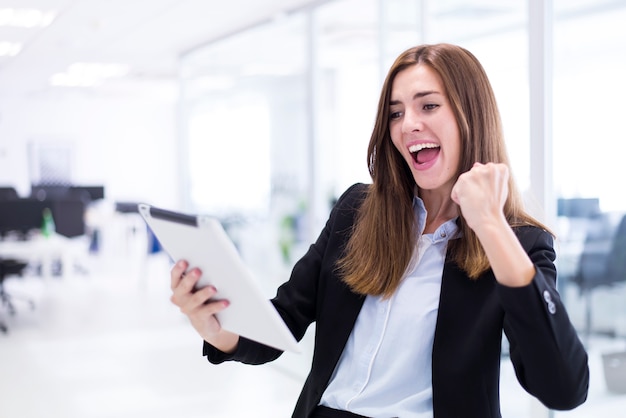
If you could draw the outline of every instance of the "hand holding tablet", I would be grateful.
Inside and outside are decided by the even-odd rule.
[[[139,204],[137,209],[172,261],[186,260],[189,267],[198,267],[203,273],[197,285],[198,289],[210,284],[217,289],[214,299],[228,299],[229,306],[215,315],[223,329],[242,336],[279,349],[300,352],[297,342],[270,301],[263,294],[260,286],[244,263],[234,245],[217,219],[209,216],[184,214],[153,207],[146,204]]]

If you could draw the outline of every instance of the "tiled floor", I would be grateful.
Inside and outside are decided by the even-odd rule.
[[[8,280],[7,287],[12,293],[27,293],[36,300],[36,308],[32,311],[18,302],[18,314],[12,318],[1,308],[0,317],[10,326],[9,334],[0,336],[0,418],[123,418],[127,417],[178,418],[289,417],[309,364],[309,340],[304,343],[305,353],[287,355],[274,364],[262,366],[247,366],[238,364],[210,365],[201,355],[201,342],[180,312],[169,301],[169,263],[164,257],[156,255],[141,263],[93,258],[84,262],[89,274],[58,278],[27,277]],[[624,342],[594,340],[590,347],[592,374],[592,383],[588,402],[577,410],[553,415],[559,417],[626,417],[626,395],[616,395],[606,392],[599,353],[612,349],[626,349]],[[548,417],[519,387],[509,364],[505,359],[502,372],[502,410],[504,418]]]

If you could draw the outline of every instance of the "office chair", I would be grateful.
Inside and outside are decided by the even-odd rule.
[[[5,280],[10,276],[22,276],[23,272],[27,265],[27,263],[13,259],[6,259],[0,258],[0,302],[4,308],[6,307],[10,315],[15,315],[16,309],[13,300],[14,300],[13,296],[6,292],[4,284]],[[4,333],[8,333],[8,328],[4,322],[0,321],[0,331]],[[35,306],[34,301],[30,299],[25,299],[26,302],[33,310]]]
[[[584,296],[586,301],[585,314],[585,336],[589,338],[592,326],[591,322],[591,298],[593,290],[602,286],[613,286],[621,282],[626,282],[626,214],[622,215],[620,220],[616,227],[609,220],[609,214],[604,214],[596,218],[594,224],[590,229],[581,254],[577,271],[572,280],[579,288],[580,294]]]

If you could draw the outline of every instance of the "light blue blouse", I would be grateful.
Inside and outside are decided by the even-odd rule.
[[[441,282],[448,241],[456,236],[458,230],[455,219],[447,221],[432,234],[423,234],[427,214],[422,199],[414,197],[414,209],[418,222],[420,235],[412,263],[396,292],[388,300],[378,296],[367,296],[345,348],[321,400],[320,405],[377,418],[401,417],[406,418],[425,418],[433,416],[432,397],[432,349],[439,302]]]

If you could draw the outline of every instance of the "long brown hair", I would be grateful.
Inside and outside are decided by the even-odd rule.
[[[482,66],[475,56],[462,47],[450,44],[419,45],[403,52],[392,65],[383,84],[377,115],[368,148],[368,167],[373,182],[359,210],[352,234],[343,257],[339,260],[337,266],[345,282],[357,293],[390,297],[397,288],[411,262],[417,243],[417,228],[412,199],[418,190],[408,166],[393,144],[389,133],[389,106],[392,84],[398,73],[417,64],[427,65],[440,76],[459,128],[462,148],[458,175],[470,170],[475,162],[491,162],[509,164],[502,131],[500,116],[493,90]],[[477,236],[459,215],[460,239],[451,240],[449,244],[453,261],[474,280],[491,267]],[[510,226],[534,225],[546,228],[524,211],[521,196],[511,175],[508,196],[504,206],[504,212]]]

